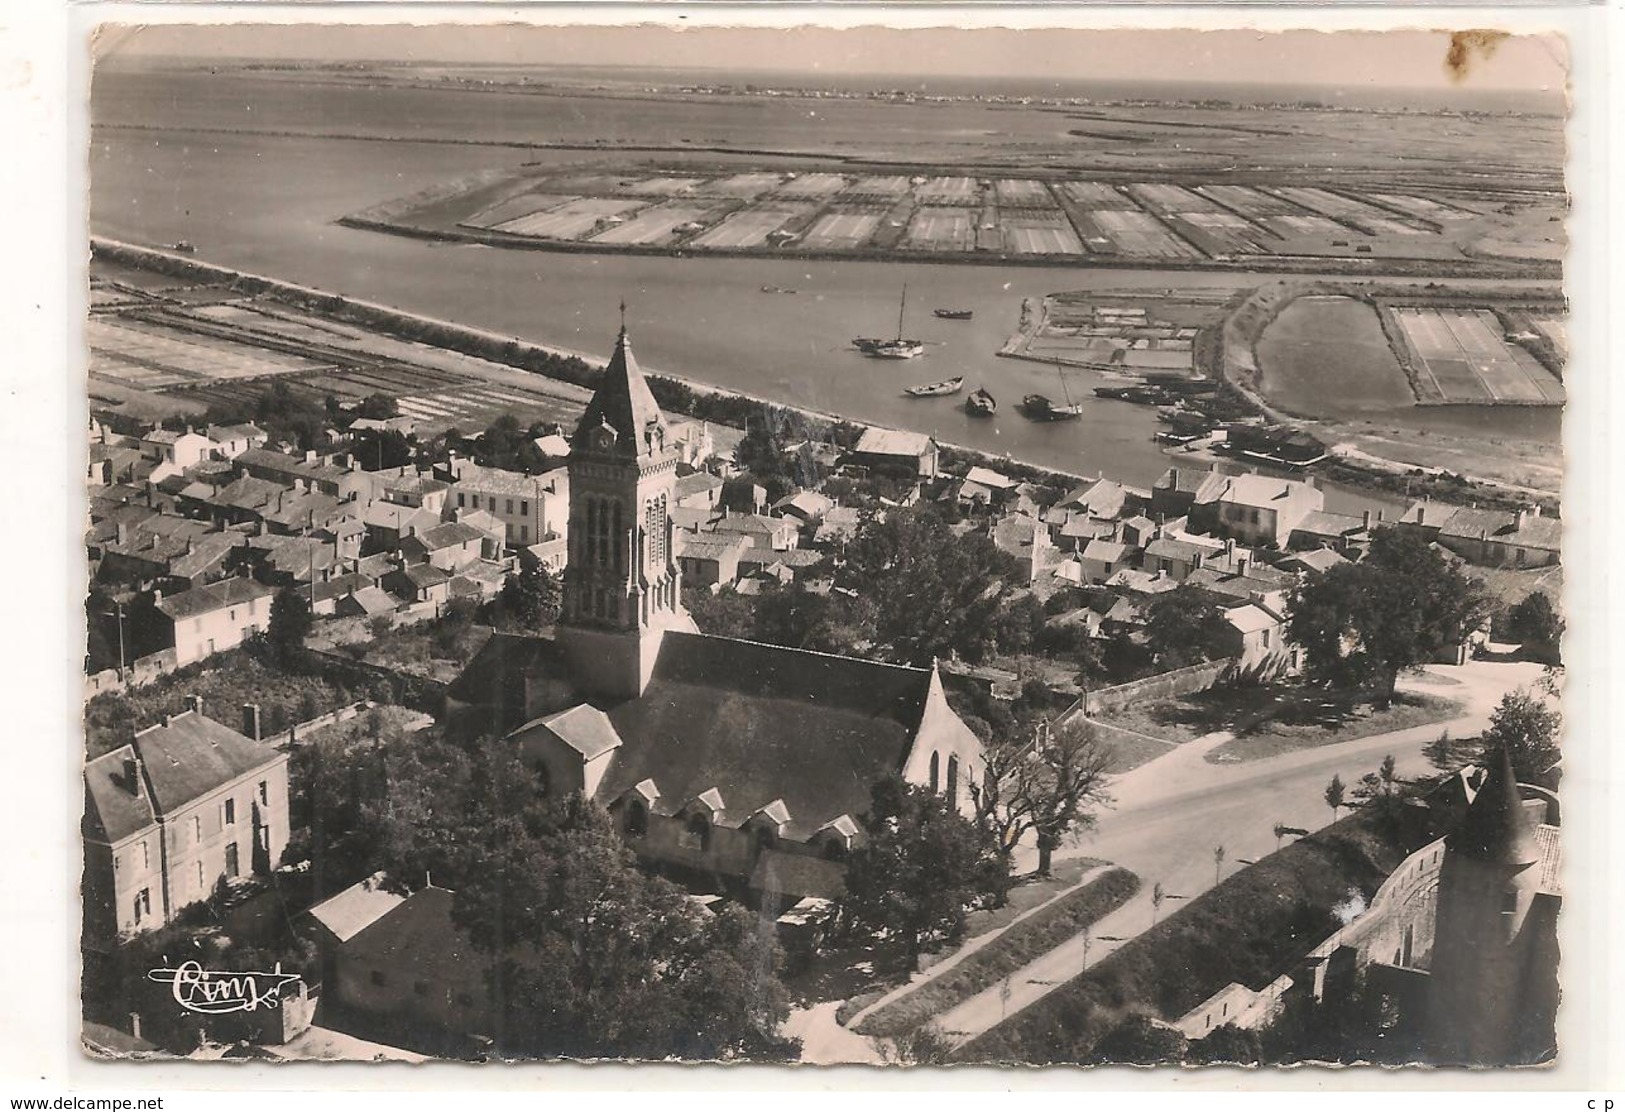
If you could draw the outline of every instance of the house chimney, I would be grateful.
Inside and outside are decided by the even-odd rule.
[[[1370,529],[1372,522],[1372,514],[1371,510],[1367,509],[1363,511],[1363,527],[1368,530]]]
[[[1382,524],[1385,519],[1385,509],[1379,508],[1376,516],[1378,524]]]
[[[1248,567],[1249,562],[1247,556],[1238,556],[1235,561],[1236,567],[1236,574],[1241,577],[1245,577]]]
[[[1527,511],[1523,508],[1519,508],[1516,512],[1514,518],[1514,531],[1520,531],[1524,528],[1527,517]]]
[[[1426,524],[1427,503],[1417,506],[1417,526],[1423,526]]]
[[[132,755],[124,758],[123,771],[125,787],[133,795],[139,796],[141,791],[141,762],[139,757]]]
[[[201,716],[203,711],[203,703],[201,697],[195,694],[189,694],[184,697],[184,704],[187,711]]]
[[[130,1035],[135,1039],[140,1039],[141,1035],[142,1025],[140,1013],[131,1011],[129,1014]]]
[[[262,740],[261,727],[261,706],[255,702],[242,705],[242,734],[254,741]]]
[[[314,464],[317,460],[317,452],[313,449],[307,449],[304,454],[304,462],[308,464]]]

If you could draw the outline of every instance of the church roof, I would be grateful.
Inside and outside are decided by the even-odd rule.
[[[575,431],[572,441],[572,450],[596,451],[589,436],[604,425],[615,432],[614,454],[632,457],[641,456],[653,450],[647,439],[651,426],[659,427],[662,445],[668,435],[665,420],[633,355],[628,335],[624,327],[618,337],[615,351]]]
[[[745,818],[777,802],[789,813],[793,837],[810,833],[840,815],[866,812],[873,783],[899,770],[925,714],[933,676],[929,671],[698,634],[667,632],[645,694],[613,708],[608,713],[622,742],[596,794],[612,800],[643,780],[653,780],[666,804],[679,806],[716,787],[726,796],[728,815]]]

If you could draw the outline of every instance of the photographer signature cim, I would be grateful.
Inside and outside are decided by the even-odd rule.
[[[202,1014],[217,1015],[279,1008],[282,987],[301,979],[299,975],[282,972],[280,962],[273,972],[226,972],[203,969],[197,961],[187,961],[176,967],[150,970],[146,976],[153,982],[170,984],[172,997],[183,1009]]]

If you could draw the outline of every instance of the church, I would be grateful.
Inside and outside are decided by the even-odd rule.
[[[561,618],[551,636],[493,635],[448,692],[448,723],[460,734],[505,737],[538,769],[549,794],[581,793],[605,806],[642,862],[691,883],[782,906],[806,897],[833,897],[841,891],[842,860],[859,839],[872,785],[891,774],[944,795],[965,814],[972,809],[970,787],[986,768],[980,740],[948,705],[938,670],[870,661],[701,634],[684,608],[672,509],[680,455],[639,367],[623,325],[611,360],[571,440],[568,548]]]

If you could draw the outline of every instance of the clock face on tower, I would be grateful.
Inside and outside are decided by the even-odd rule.
[[[592,445],[596,450],[606,452],[612,450],[617,440],[617,435],[614,429],[607,424],[602,424],[592,433]]]

